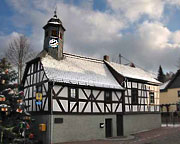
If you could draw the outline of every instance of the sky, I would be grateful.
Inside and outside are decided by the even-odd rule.
[[[66,30],[64,44],[64,52],[102,59],[104,55],[109,55],[112,61],[118,62],[118,55],[120,54],[129,60],[135,63],[135,65],[151,72],[157,73],[160,64],[166,73],[170,71],[176,72],[178,63],[178,60],[180,64],[180,0],[0,0],[0,44],[1,56],[4,56],[4,52],[7,51],[9,43],[17,36],[23,34],[29,38],[30,44],[35,51],[40,52],[43,48],[44,32],[42,28],[53,15],[55,7],[57,7],[57,14]],[[122,59],[122,63],[128,63],[128,62]]]

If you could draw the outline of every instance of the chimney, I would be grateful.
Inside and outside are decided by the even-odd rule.
[[[108,55],[104,55],[103,59],[106,61],[110,62],[110,59]]]
[[[136,68],[135,67],[134,63],[130,63],[130,67]]]

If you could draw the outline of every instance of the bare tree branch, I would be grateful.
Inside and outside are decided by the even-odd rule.
[[[9,47],[6,53],[6,57],[11,64],[17,68],[18,72],[18,83],[20,84],[22,79],[23,71],[23,69],[25,65],[25,63],[33,58],[34,58],[35,54],[35,53],[30,47],[30,45],[28,39],[23,35],[19,35],[18,37],[13,40],[9,43]]]

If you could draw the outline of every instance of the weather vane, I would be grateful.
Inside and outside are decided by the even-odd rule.
[[[54,12],[54,17],[58,18],[57,17],[57,7],[56,5]]]

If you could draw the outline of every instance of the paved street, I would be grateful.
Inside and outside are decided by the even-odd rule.
[[[110,139],[106,140],[87,141],[79,142],[63,143],[66,144],[180,144],[180,127],[163,127],[161,128],[149,131],[136,134],[135,133],[135,138],[131,140],[123,140],[125,141],[115,139],[111,140]]]

